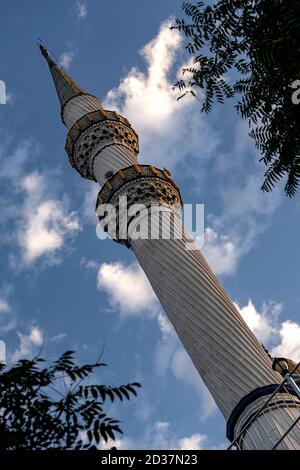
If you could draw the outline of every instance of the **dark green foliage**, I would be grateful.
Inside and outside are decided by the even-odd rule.
[[[287,176],[285,190],[288,196],[293,196],[296,192],[300,177],[300,106],[292,103],[292,83],[300,79],[300,2],[289,0],[218,0],[212,5],[199,1],[194,3],[184,2],[182,8],[191,21],[187,23],[181,19],[177,19],[174,28],[183,32],[188,39],[187,50],[193,57],[194,66],[183,71],[183,78],[175,85],[182,93],[181,97],[199,87],[205,91],[205,97],[202,107],[202,113],[211,111],[214,101],[223,103],[225,99],[238,95],[237,110],[242,117],[249,120],[249,124],[252,129],[250,133],[262,155],[261,161],[268,167],[262,187],[263,191],[270,191],[282,177]],[[236,80],[232,83],[228,82],[229,75]],[[184,79],[186,73],[190,73],[190,79]]]
[[[77,449],[84,450],[97,449],[101,440],[115,439],[117,433],[122,433],[119,421],[108,417],[103,409],[104,403],[108,398],[111,403],[116,399],[121,400],[125,399],[129,400],[131,395],[136,395],[136,389],[140,384],[134,383],[117,387],[110,387],[103,385],[84,385],[83,381],[89,377],[96,369],[106,365],[99,362],[92,364],[79,366],[74,361],[74,351],[67,351],[49,367],[44,367],[45,361],[39,357],[32,360],[21,360],[8,371],[0,363],[0,450],[14,450]]]

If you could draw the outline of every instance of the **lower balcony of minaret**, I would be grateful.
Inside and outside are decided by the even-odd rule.
[[[145,165],[135,164],[118,171],[108,179],[98,195],[96,210],[102,227],[110,236],[114,240],[129,246],[130,242],[128,234],[128,228],[130,227],[131,234],[130,239],[134,236],[148,238],[148,236],[159,238],[163,238],[168,236],[167,227],[170,232],[172,228],[172,213],[176,214],[181,211],[182,203],[179,190],[175,182],[171,179],[170,174],[166,169],[161,170],[150,165]],[[150,214],[152,223],[147,222]],[[170,211],[163,211],[164,207],[172,210]],[[172,233],[173,237],[178,235]],[[154,219],[158,220],[154,224]]]

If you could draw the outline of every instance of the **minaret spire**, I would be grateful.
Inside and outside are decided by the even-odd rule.
[[[69,77],[62,67],[55,63],[53,59],[50,56],[46,48],[40,43],[39,47],[42,54],[45,58],[49,66],[53,79],[61,106],[63,106],[72,98],[81,94],[85,94],[85,92],[74,80]]]
[[[105,110],[97,97],[86,92],[51,58],[47,50],[43,45],[39,43],[39,48],[49,66],[61,105],[61,119],[68,129],[67,141],[65,148],[72,166],[84,177],[96,181],[102,186],[106,181],[108,174],[113,174],[118,170],[136,163],[138,151],[138,137],[127,120],[115,112]]]

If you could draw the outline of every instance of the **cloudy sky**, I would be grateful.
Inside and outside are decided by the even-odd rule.
[[[170,168],[186,203],[205,203],[205,241],[203,252],[252,330],[273,353],[300,360],[299,229],[300,199],[287,200],[280,186],[273,194],[262,194],[259,189],[263,178],[263,168],[258,162],[259,157],[247,135],[247,124],[236,116],[232,103],[217,107],[209,117],[199,113],[201,97],[178,100],[171,88],[189,58],[184,52],[183,42],[178,33],[169,29],[175,15],[179,13],[180,1],[97,0],[77,1],[0,0],[2,24],[0,34],[0,80],[6,81],[7,105],[0,105],[0,261],[0,338],[6,342],[8,363],[12,363],[22,357],[32,357],[43,345],[43,353],[49,360],[67,349],[76,349],[79,360],[92,362],[103,348],[103,359],[110,367],[95,378],[109,384],[119,384],[139,380],[143,386],[138,398],[128,404],[112,408],[111,413],[123,421],[124,438],[117,442],[120,448],[162,448],[201,449],[222,448],[226,446],[225,423],[183,349],[131,251],[111,241],[97,239],[94,209],[98,185],[81,178],[69,165],[64,150],[66,131],[60,120],[58,102],[48,69],[35,44],[40,37],[54,57],[85,89],[99,97],[108,109],[116,109],[129,119],[139,134],[141,146],[140,161]]]

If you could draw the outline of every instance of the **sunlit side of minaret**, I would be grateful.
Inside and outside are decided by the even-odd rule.
[[[245,424],[259,409],[262,399],[271,394],[281,378],[272,368],[271,360],[243,320],[240,314],[184,228],[179,217],[182,203],[180,193],[168,170],[138,163],[138,137],[126,118],[113,111],[104,110],[98,99],[87,93],[53,62],[45,48],[40,46],[41,51],[48,63],[61,105],[61,118],[68,130],[66,149],[71,164],[83,177],[96,181],[101,187],[97,201],[97,209],[108,202],[115,207],[119,221],[123,215],[124,208],[119,205],[120,196],[126,196],[128,211],[135,204],[144,204],[145,208],[128,218],[128,233],[125,239],[119,232],[111,234],[114,240],[130,247],[136,256],[152,287],[195,366],[228,423],[228,438],[233,440]],[[291,400],[288,391],[273,398],[267,411],[259,415],[247,431],[242,445],[243,449],[271,449],[286,429],[300,414],[300,400],[294,396]],[[160,222],[157,218],[149,218],[150,207],[155,207],[169,216],[176,232],[185,234],[180,238],[166,239],[162,236],[142,239],[135,237],[137,225],[149,219],[150,231]],[[299,425],[292,432],[289,439],[282,442],[278,448],[285,449],[300,449]]]

